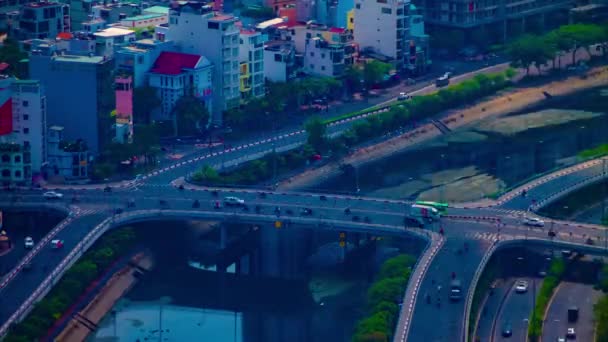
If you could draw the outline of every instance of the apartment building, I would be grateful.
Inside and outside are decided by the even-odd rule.
[[[294,79],[296,76],[295,49],[293,42],[278,40],[274,40],[266,43],[264,47],[264,78],[273,82],[287,82]]]
[[[55,2],[32,2],[23,5],[20,9],[16,25],[12,29],[11,35],[17,39],[21,40],[39,38],[48,38],[55,39],[60,32],[70,32],[70,18],[69,5]]]
[[[213,110],[211,114],[213,124],[222,125],[222,112],[239,106],[241,97],[239,83],[239,28],[235,25],[238,19],[233,16],[214,12],[212,7],[201,3],[188,2],[190,3],[176,3],[169,13],[169,28],[167,32],[167,40],[174,42],[177,48],[184,53],[202,55],[209,59],[214,66],[213,81]]]
[[[470,33],[477,29],[486,29],[486,25],[496,25],[500,26],[506,38],[509,21],[523,25],[525,31],[526,20],[535,17],[543,26],[547,15],[562,12],[567,19],[568,12],[575,4],[577,0],[528,0],[524,1],[518,0],[453,0],[449,1],[443,0],[412,0],[423,12],[427,25],[433,29],[440,28],[459,29]]]
[[[104,56],[107,58],[113,58],[115,51],[121,47],[136,41],[136,34],[134,31],[124,28],[114,27],[110,27],[94,33],[92,34],[95,37],[96,47],[95,55]]]
[[[47,102],[47,121],[49,125],[60,125],[65,128],[66,139],[73,140],[83,139],[93,154],[99,153],[114,136],[112,129],[113,122],[111,114],[115,107],[115,95],[113,87],[114,79],[114,60],[99,56],[53,55],[45,55],[34,51],[30,56],[29,69],[30,78],[39,80],[46,90]]]
[[[142,39],[122,47],[116,52],[115,57],[116,68],[118,73],[131,75],[133,78],[133,87],[136,88],[148,85],[148,72],[152,67],[162,52],[171,50],[173,46],[171,42],[164,42],[148,39]]]
[[[162,52],[156,61],[149,73],[149,85],[157,90],[158,95],[161,100],[161,114],[158,120],[175,120],[173,111],[176,103],[182,96],[193,96],[199,99],[211,113],[213,109],[212,102],[212,83],[213,67],[208,59],[199,55],[170,52]]]
[[[264,64],[264,42],[267,40],[266,35],[254,30],[241,30],[239,38],[240,85],[241,99],[243,103],[252,98],[257,97],[262,97],[265,93]]]
[[[46,145],[46,96],[42,86],[38,80],[14,80],[11,86],[13,125],[12,141],[26,148],[23,159],[31,164],[31,171],[26,173],[33,175],[38,174],[46,160],[47,156]]]
[[[3,73],[0,77],[0,171],[0,181],[2,185],[6,185],[25,184],[28,179],[31,180],[31,165],[26,158],[29,148],[15,142],[13,134],[13,100],[11,96],[11,85],[14,79]]]
[[[402,70],[408,57],[408,52],[406,43],[409,39],[409,21],[408,17],[410,0],[355,0],[354,24],[354,39],[359,45],[361,52],[370,52],[376,55],[385,56],[387,60],[391,61],[397,70]]]
[[[90,164],[92,157],[85,142],[82,139],[72,140],[67,139],[64,134],[64,128],[60,126],[50,126],[48,129],[47,147],[48,151],[48,162],[43,172],[45,178],[54,183],[66,181],[75,181],[89,178]]]

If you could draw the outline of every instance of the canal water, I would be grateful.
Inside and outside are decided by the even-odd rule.
[[[321,184],[318,188],[328,191],[353,192],[358,188],[364,195],[398,199],[417,199],[451,201],[468,201],[494,195],[533,176],[580,161],[577,155],[580,151],[608,142],[608,88],[600,88],[546,101],[534,107],[499,118],[490,119],[449,133],[439,138],[395,154],[380,161],[356,167],[342,166],[342,174]]]
[[[137,227],[141,241],[140,247],[149,250],[155,258],[155,269],[144,274],[140,280],[104,319],[90,341],[210,341],[218,342],[350,341],[356,322],[365,315],[366,293],[381,263],[390,257],[403,253],[417,256],[423,246],[419,241],[402,237],[373,237],[348,233],[348,242],[345,249],[339,246],[338,232],[313,230],[305,227],[289,227],[281,229],[262,226],[253,231],[242,225],[229,226],[231,243],[226,243],[223,254],[218,246],[218,228],[200,222],[151,222]],[[239,239],[255,242],[241,245]]]

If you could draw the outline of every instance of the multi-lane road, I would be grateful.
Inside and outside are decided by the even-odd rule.
[[[420,230],[404,227],[404,218],[408,210],[407,202],[348,196],[328,195],[323,198],[317,194],[290,192],[267,192],[262,197],[259,191],[242,189],[218,190],[216,194],[208,190],[191,187],[180,191],[169,184],[204,164],[215,165],[238,163],[252,159],[275,148],[279,151],[297,147],[304,142],[305,136],[303,131],[292,131],[270,138],[242,143],[228,149],[219,151],[201,151],[132,182],[127,182],[114,186],[112,192],[106,192],[93,186],[63,187],[64,200],[58,201],[65,206],[71,206],[71,216],[45,238],[20,262],[11,261],[15,270],[4,277],[0,285],[0,320],[4,323],[1,333],[21,315],[14,315],[28,309],[27,304],[36,299],[30,295],[42,289],[39,285],[47,280],[54,281],[50,276],[52,272],[75,258],[78,253],[74,248],[99,224],[113,225],[107,218],[113,216],[118,207],[126,211],[116,217],[117,222],[135,215],[152,219],[161,215],[189,215],[221,219],[239,217],[243,220],[258,221],[291,220],[328,229],[339,227],[367,232],[409,233],[428,238],[433,242],[424,256],[428,272],[420,272],[419,277],[410,283],[404,303],[412,303],[411,307],[404,304],[396,336],[409,336],[408,340],[427,340],[438,341],[463,334],[462,321],[466,308],[466,300],[451,304],[447,299],[447,289],[451,272],[456,272],[466,291],[478,270],[477,266],[489,246],[505,239],[547,239],[547,229],[531,229],[520,225],[521,214],[532,205],[542,204],[585,181],[597,179],[602,171],[595,162],[550,175],[525,185],[527,196],[521,196],[519,188],[504,196],[496,202],[466,205],[461,208],[451,208],[448,216],[440,222],[446,236],[440,237],[436,230],[421,234]],[[558,233],[555,240],[564,243],[583,244],[588,236],[602,240],[600,227],[558,222],[553,227]],[[257,204],[263,209],[258,213],[235,208],[215,210],[211,207],[214,201],[228,195],[241,197],[252,208]],[[6,194],[0,198],[7,205],[44,205],[40,191],[22,190],[18,203],[10,204]],[[66,241],[66,249],[53,251],[47,242],[54,235]],[[413,300],[422,292],[441,299],[438,308],[421,300]],[[330,127],[330,134],[349,128],[353,120],[345,120]],[[296,214],[278,217],[273,214],[274,207],[280,207],[283,214],[290,208]],[[313,215],[305,217],[297,216],[301,208],[312,208]],[[34,267],[29,271],[20,270],[24,263],[31,261]],[[353,215],[362,219],[369,218],[369,223],[353,222]],[[135,208],[124,208],[128,200],[135,200]],[[458,253],[459,247],[464,248],[465,241],[469,245],[468,252]],[[422,88],[419,93],[434,91],[434,86]],[[194,200],[200,200],[201,208],[191,207]],[[73,195],[78,197],[78,203],[69,203]],[[343,212],[347,207],[353,211],[349,216]],[[435,318],[440,319],[441,325],[434,322]],[[467,79],[475,74],[461,76]],[[431,256],[430,251],[439,251]],[[161,205],[161,199],[168,204]],[[442,284],[442,290],[436,288]]]

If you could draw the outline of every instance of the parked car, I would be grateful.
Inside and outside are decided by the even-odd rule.
[[[544,227],[545,224],[543,220],[537,218],[531,217],[525,217],[523,221],[524,226],[525,225],[539,227]]]
[[[226,206],[240,206],[245,204],[245,201],[239,198],[230,196],[229,197],[225,197],[223,201]]]
[[[503,337],[508,337],[512,336],[512,328],[510,323],[506,323],[503,327],[501,333]]]
[[[527,292],[528,288],[528,282],[524,280],[518,280],[515,284],[515,291],[518,293],[523,293]]]
[[[25,239],[24,243],[24,247],[27,249],[29,249],[33,248],[34,244],[34,241],[32,237],[28,236]]]
[[[59,199],[63,198],[63,195],[64,194],[53,191],[48,191],[43,194],[43,197],[46,199]]]

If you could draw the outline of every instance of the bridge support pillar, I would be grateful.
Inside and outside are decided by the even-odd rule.
[[[356,248],[360,247],[361,238],[359,233],[354,233],[352,234],[354,239],[354,244]]]
[[[224,224],[220,225],[220,248],[223,249],[226,247],[228,241],[228,235],[227,228]]]

